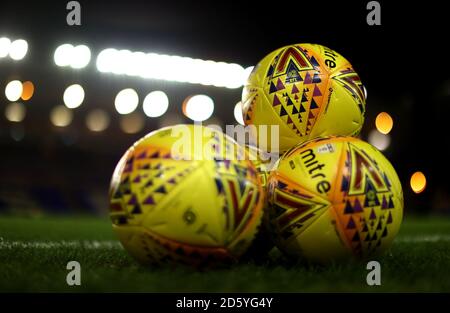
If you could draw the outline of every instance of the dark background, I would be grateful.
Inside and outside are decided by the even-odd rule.
[[[101,214],[107,211],[107,195],[109,180],[116,163],[127,148],[144,134],[168,123],[164,118],[146,119],[144,131],[131,135],[123,133],[118,126],[118,115],[114,108],[114,97],[120,89],[131,87],[143,95],[153,90],[164,90],[171,100],[167,116],[177,122],[190,122],[181,113],[181,103],[189,95],[199,93],[209,94],[215,101],[214,123],[234,124],[233,109],[241,94],[241,88],[229,89],[142,79],[101,73],[96,70],[95,57],[102,49],[110,47],[238,63],[245,67],[254,65],[267,53],[286,44],[306,42],[318,43],[334,49],[349,59],[359,74],[368,91],[366,122],[362,132],[363,140],[374,126],[374,118],[381,111],[388,111],[394,118],[390,147],[384,153],[396,168],[403,185],[406,212],[425,213],[450,213],[450,197],[447,183],[449,158],[448,135],[450,88],[447,23],[446,10],[443,2],[408,2],[380,1],[382,26],[367,26],[367,1],[277,1],[254,2],[240,1],[81,1],[82,26],[66,25],[66,1],[1,1],[0,6],[0,37],[25,38],[30,47],[25,59],[19,62],[0,60],[0,112],[9,104],[3,93],[4,87],[11,79],[32,80],[36,88],[33,98],[26,103],[27,113],[25,120],[18,125],[9,121],[0,113],[0,212],[38,213],[42,211],[59,212],[94,212]],[[57,128],[50,123],[49,114],[52,107],[61,104],[64,89],[71,83],[80,83],[85,89],[86,95],[82,106],[76,110],[74,120],[67,128]],[[91,48],[92,56],[89,66],[79,71],[57,67],[53,61],[54,49],[62,43],[85,44]],[[93,133],[85,127],[84,118],[93,107],[107,110],[112,118],[109,128],[102,133]],[[417,170],[423,171],[427,178],[427,188],[422,194],[414,194],[409,187],[410,175]],[[10,134],[24,130],[24,138],[16,142]]]

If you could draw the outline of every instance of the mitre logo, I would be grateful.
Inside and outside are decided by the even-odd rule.
[[[303,164],[306,168],[307,171],[311,178],[317,182],[316,189],[320,194],[328,192],[331,188],[330,183],[326,179],[326,177],[322,170],[325,166],[325,164],[321,163],[317,160],[313,149],[308,149],[300,152],[300,159]]]

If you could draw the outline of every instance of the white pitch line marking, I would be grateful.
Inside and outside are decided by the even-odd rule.
[[[0,249],[44,249],[67,248],[73,248],[96,249],[114,249],[121,248],[121,244],[117,241],[105,240],[101,241],[91,240],[83,240],[79,241],[75,240],[48,241],[8,241],[0,238]]]
[[[445,242],[450,241],[450,235],[447,234],[443,235],[435,234],[437,235],[432,235],[412,236],[403,236],[396,238],[394,242],[410,243],[435,242]]]
[[[22,240],[10,241],[0,237],[0,250],[25,249],[46,249],[69,248],[82,248],[91,250],[100,249],[121,249],[122,247],[119,241],[107,240],[72,240],[50,241],[26,241]],[[450,235],[434,235],[412,236],[405,236],[397,237],[394,242],[397,243],[417,243],[440,242],[446,242],[450,241]]]

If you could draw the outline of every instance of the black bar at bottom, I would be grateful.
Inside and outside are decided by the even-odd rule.
[[[113,294],[109,293],[98,294],[78,293],[69,293],[11,294],[5,293],[0,295],[0,302],[3,308],[9,307],[20,311],[24,309],[42,312],[54,311],[61,312],[102,312],[109,311],[128,313],[159,312],[250,312],[304,312],[311,310],[321,312],[328,311],[332,312],[339,311],[364,313],[371,312],[390,312],[396,307],[403,312],[410,308],[416,310],[422,308],[428,311],[447,307],[450,303],[450,294],[424,293],[326,293],[322,294],[314,293],[140,293],[136,294],[130,293]]]

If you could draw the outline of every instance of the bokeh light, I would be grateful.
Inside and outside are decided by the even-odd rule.
[[[5,109],[5,115],[7,119],[8,120],[12,122],[22,122],[25,117],[26,113],[26,109],[24,105],[22,103],[18,102],[14,102],[7,105]]]
[[[27,101],[31,99],[34,93],[35,87],[34,89],[34,85],[31,81],[27,81],[22,84],[22,90],[21,99],[25,101]]]
[[[5,37],[1,37],[3,38],[0,38],[0,58],[8,57],[10,48],[11,43],[10,39]]]
[[[183,106],[183,113],[189,118],[194,121],[200,122],[206,120],[213,114],[214,110],[214,102],[209,96],[205,95],[196,95],[189,97],[184,101]]]
[[[13,80],[8,83],[5,88],[5,95],[8,100],[12,102],[16,101],[21,97],[23,90],[23,86],[21,82],[17,80]]]
[[[73,68],[78,69],[86,67],[89,63],[91,58],[91,52],[89,48],[85,45],[79,45],[74,48],[73,53],[73,57],[72,61],[70,65]]]
[[[423,172],[419,171],[413,173],[410,180],[410,185],[412,190],[416,193],[420,193],[424,191],[426,187],[426,178]]]
[[[248,72],[241,65],[233,63],[217,62],[209,60],[194,59],[187,57],[166,55],[153,53],[135,52],[128,50],[120,50],[108,48],[101,51],[98,55],[96,60],[96,64],[98,71],[146,78],[206,85],[213,85],[217,87],[237,88],[243,85],[243,81]]]
[[[69,44],[63,44],[59,46],[58,46],[54,54],[54,61],[56,65],[61,66],[69,66],[71,63],[73,57],[74,47],[73,45]]]
[[[139,102],[139,98],[137,92],[133,89],[129,88],[127,89],[121,90],[117,95],[115,99],[115,107],[118,113],[123,114],[128,114],[134,111],[137,107]]]
[[[183,123],[183,117],[179,114],[174,113],[172,112],[168,112],[168,113],[164,115],[159,119],[158,120],[158,126],[159,128],[164,127],[171,126]]]
[[[146,60],[146,54],[142,52],[131,52],[131,53],[127,55],[128,60],[124,60],[129,63],[128,64],[125,69],[125,74],[129,76],[140,76],[142,72],[143,66],[145,64]]]
[[[73,118],[73,111],[69,109],[65,106],[64,105],[60,105],[53,108],[50,113],[50,119],[53,125],[57,126],[58,127],[65,127],[69,125],[72,122]]]
[[[371,144],[381,151],[382,151],[388,148],[390,144],[391,140],[389,135],[380,133],[378,130],[374,129],[369,133],[368,140],[370,144]]]
[[[114,65],[115,59],[115,55],[117,51],[116,49],[109,48],[103,50],[98,54],[96,62],[96,66],[98,71],[103,72],[109,72]]]
[[[113,74],[117,74],[117,75],[121,74],[125,74],[129,72],[130,70],[130,65],[129,60],[130,60],[132,56],[132,52],[130,50],[124,49],[119,51],[118,51],[112,71]]]
[[[64,93],[63,97],[64,103],[65,104],[67,108],[73,109],[79,107],[82,103],[84,99],[85,95],[85,94],[84,90],[82,86],[78,84],[74,84],[68,87],[67,87]]]
[[[393,126],[393,120],[391,116],[386,112],[382,112],[377,115],[375,122],[376,127],[379,132],[383,134],[387,134],[392,130]]]
[[[121,129],[126,133],[129,134],[133,134],[138,132],[142,130],[144,126],[145,122],[143,115],[136,112],[135,113],[129,114],[121,117],[120,122]]]
[[[166,94],[162,91],[153,91],[146,96],[143,102],[143,109],[145,114],[149,117],[157,117],[161,116],[167,111],[169,104],[169,100]]]
[[[11,43],[9,49],[9,53],[10,57],[14,60],[20,60],[24,58],[27,53],[28,49],[28,42],[22,39],[19,39],[12,42]]]
[[[94,109],[87,115],[86,120],[86,125],[88,129],[94,132],[99,132],[103,131],[109,126],[110,120],[108,113],[103,110],[99,109]]]
[[[57,66],[69,66],[75,69],[80,69],[86,67],[89,63],[91,59],[91,53],[90,49],[85,45],[81,45],[75,46],[66,43],[59,46],[55,49],[54,57],[54,61]]]

